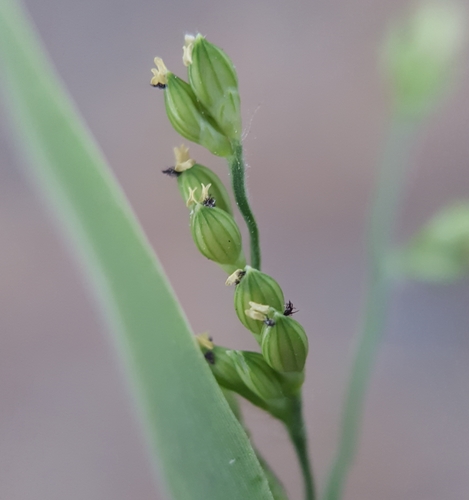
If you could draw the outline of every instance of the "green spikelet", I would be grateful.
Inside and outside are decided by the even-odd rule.
[[[289,316],[285,316],[279,313],[275,313],[265,326],[263,331],[261,345],[263,355],[268,364],[274,369],[283,373],[288,372],[302,372],[304,368],[308,351],[308,340],[305,332],[302,326],[295,320]]]
[[[253,333],[254,333],[259,341],[262,331],[263,323],[248,316],[245,311],[250,309],[249,301],[267,305],[277,310],[282,311],[284,306],[284,296],[282,290],[276,281],[268,275],[249,266],[245,267],[244,274],[237,285],[234,296],[234,304],[237,315],[242,324]]]
[[[187,201],[191,190],[198,188],[201,184],[210,185],[209,195],[214,198],[216,207],[232,215],[232,211],[230,199],[228,193],[221,180],[213,171],[206,167],[196,163],[190,168],[180,173],[177,178],[179,189],[184,200]]]
[[[225,267],[228,273],[246,262],[242,251],[241,235],[238,226],[231,215],[219,208],[205,206],[198,203],[194,206],[191,218],[191,230],[193,239],[197,247],[202,254],[209,259]]]
[[[217,125],[230,140],[241,140],[241,131],[240,98],[238,90],[238,81],[234,65],[230,59],[223,50],[206,40],[202,35],[198,34],[192,41],[191,37],[186,37],[187,50],[191,52],[190,56],[191,62],[187,61],[189,82],[197,97],[214,119]]]

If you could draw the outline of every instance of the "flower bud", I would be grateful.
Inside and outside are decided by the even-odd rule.
[[[232,359],[239,375],[248,388],[269,405],[275,405],[276,401],[284,399],[284,394],[282,390],[282,386],[281,379],[277,373],[268,365],[261,354],[255,352],[241,351],[233,351],[226,352]]]
[[[412,116],[418,116],[432,105],[450,81],[456,68],[455,63],[464,41],[464,17],[456,6],[441,2],[441,4],[422,4],[411,18],[405,23],[396,23],[391,29],[385,42],[383,53],[383,65],[391,81],[396,107],[401,113]]]
[[[290,317],[277,312],[275,312],[272,317],[265,322],[261,343],[262,353],[267,363],[274,369],[280,372],[302,372],[304,368],[308,351],[308,340],[305,332],[302,326],[297,321]]]
[[[201,184],[210,186],[209,196],[213,199],[213,204],[217,207],[232,215],[232,211],[230,199],[227,191],[220,178],[212,171],[206,167],[197,163],[188,156],[188,150],[183,145],[179,148],[175,148],[176,164],[173,170],[176,172],[179,189],[184,200],[187,200],[190,194],[193,190],[198,188]],[[178,158],[181,159],[181,151],[187,152],[187,154],[178,163]]]
[[[198,34],[195,38],[187,36],[183,59],[188,68],[189,82],[196,96],[214,119],[218,126],[230,140],[240,140],[242,131],[240,109],[240,99],[238,89],[238,82],[236,72],[233,64],[229,57],[218,47],[207,41],[202,35]]]
[[[267,305],[277,310],[283,310],[284,302],[284,298],[282,290],[276,281],[268,275],[249,266],[244,269],[245,274],[240,278],[235,290],[234,299],[234,304],[237,315],[242,324],[253,333],[257,336],[260,336],[263,327],[263,323],[254,319],[245,313],[251,308],[249,302]]]
[[[227,157],[233,153],[230,142],[216,125],[213,119],[204,107],[199,102],[189,84],[167,70],[161,58],[154,58],[157,69],[152,69],[153,75],[150,83],[155,87],[164,89],[165,101],[167,115],[175,130],[184,137],[205,147],[215,155]]]
[[[196,203],[191,214],[191,230],[194,241],[200,252],[206,257],[225,267],[228,272],[245,265],[245,259],[242,250],[241,234],[237,225],[233,217],[222,209],[210,206],[206,206],[200,203]],[[188,203],[192,200],[190,197]]]

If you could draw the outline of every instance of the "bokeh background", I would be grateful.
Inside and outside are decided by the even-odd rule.
[[[188,215],[174,182],[159,172],[173,163],[172,148],[181,142],[164,115],[163,94],[149,85],[153,56],[160,55],[174,72],[184,74],[180,56],[184,33],[200,31],[226,50],[237,66],[241,89],[250,193],[261,230],[264,269],[281,283],[287,296],[300,310],[297,317],[308,330],[311,347],[305,391],[305,409],[316,475],[321,486],[335,449],[342,396],[362,310],[365,281],[364,235],[373,173],[390,115],[386,87],[378,68],[379,45],[388,21],[409,7],[406,1],[376,0],[255,1],[119,0],[29,0],[25,3],[60,74],[102,148],[162,262],[196,332],[209,331],[218,343],[238,348],[255,348],[251,336],[238,325],[232,306],[232,289],[223,287],[224,273],[197,253],[188,230]],[[67,246],[31,185],[13,150],[5,117],[2,111],[0,143],[0,500],[166,500],[158,478],[155,482],[110,338]],[[389,326],[378,358],[368,397],[359,453],[346,490],[346,500],[467,500],[469,489],[469,286],[466,280],[450,286],[399,283],[390,306]],[[462,57],[454,92],[423,127],[408,177],[396,242],[404,241],[444,203],[469,196],[468,90],[469,76],[467,57]],[[281,426],[262,413],[246,405],[245,412],[255,440],[287,486],[293,500],[301,497],[301,482],[293,452]],[[227,179],[224,162],[193,145],[192,155]]]

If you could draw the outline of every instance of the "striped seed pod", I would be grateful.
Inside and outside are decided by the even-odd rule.
[[[196,163],[190,168],[180,173],[177,178],[179,189],[185,201],[187,200],[192,190],[198,187],[202,184],[206,185],[210,185],[209,195],[215,206],[231,215],[233,214],[230,199],[227,191],[220,178],[213,171],[206,167]]]
[[[239,374],[233,357],[229,355],[231,351],[223,347],[214,345],[210,338],[205,334],[196,336],[200,348],[218,384],[223,388],[236,393],[240,395],[255,405],[264,409],[267,409],[265,402],[247,386]]]
[[[245,266],[244,273],[240,278],[239,282],[236,286],[234,297],[234,304],[237,316],[243,325],[253,333],[260,341],[260,336],[262,332],[263,323],[254,319],[245,313],[250,307],[249,302],[253,302],[267,305],[277,310],[283,310],[284,302],[284,296],[282,290],[276,281],[268,275],[249,266]]]
[[[280,376],[268,365],[261,354],[255,352],[241,351],[236,351],[232,350],[227,353],[232,359],[240,377],[249,388],[268,405],[274,404],[285,397],[282,388],[282,384]]]
[[[153,75],[150,83],[155,87],[164,89],[165,105],[168,118],[176,131],[184,137],[205,147],[215,155],[226,157],[232,155],[232,149],[230,141],[218,127],[213,119],[197,98],[189,84],[169,71],[160,58],[155,58],[156,69],[152,69]]]
[[[267,363],[274,369],[280,372],[286,373],[295,372],[302,372],[304,368],[308,351],[308,340],[305,331],[299,322],[288,316],[276,312],[265,321],[262,335],[261,344],[262,353]]]
[[[210,206],[206,206],[201,203],[196,203],[192,211],[190,224],[193,239],[197,247],[202,254],[209,259],[223,266],[227,272],[231,272],[241,266],[245,265],[245,260],[242,248],[241,234],[237,225],[233,217],[222,209]]]
[[[229,139],[240,141],[242,128],[241,124],[240,103],[237,74],[233,63],[223,50],[206,40],[202,35],[198,33],[197,37],[186,36],[184,50],[183,61],[188,67],[188,75],[190,84],[196,96],[214,119],[218,126]]]

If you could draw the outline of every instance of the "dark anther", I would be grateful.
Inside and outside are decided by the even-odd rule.
[[[155,88],[161,89],[165,89],[166,87],[166,85],[162,83],[158,83],[155,85],[151,85]]]
[[[290,316],[298,312],[298,309],[296,309],[291,301],[289,301],[285,304],[284,315],[286,316]]]
[[[182,172],[177,172],[174,167],[169,167],[161,172],[171,177],[177,177],[182,174],[180,173]]]
[[[238,285],[239,284],[246,273],[245,271],[242,271],[238,273],[237,278],[234,283],[236,285]]]
[[[216,199],[209,195],[203,202],[203,205],[210,208],[214,208],[216,205]]]
[[[275,321],[273,319],[267,318],[264,320],[264,324],[265,324],[270,327],[274,326],[275,325]]]
[[[204,355],[205,358],[208,362],[209,363],[213,365],[214,363],[215,365],[215,357],[213,351],[207,351]]]

